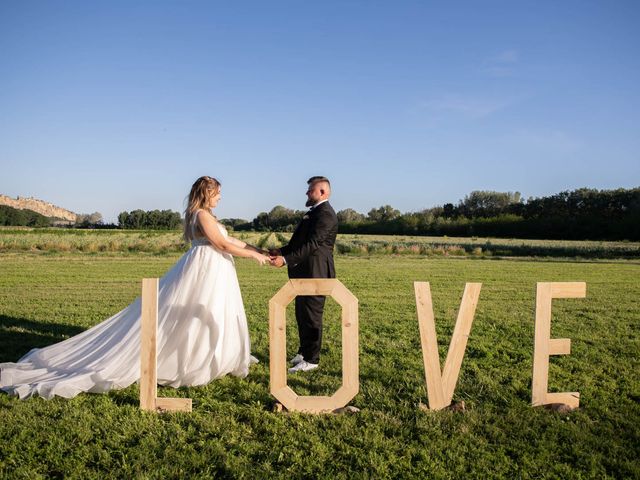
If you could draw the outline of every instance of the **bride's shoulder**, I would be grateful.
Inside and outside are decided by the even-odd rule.
[[[205,223],[210,225],[212,224],[220,227],[221,225],[216,216],[209,211],[204,209],[199,209],[194,213],[194,217],[200,224]]]
[[[215,220],[215,218],[211,213],[211,212],[204,209],[197,209],[194,213],[194,218],[200,219],[205,218],[207,218]]]

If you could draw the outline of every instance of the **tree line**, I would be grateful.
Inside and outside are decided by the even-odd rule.
[[[182,219],[179,212],[168,210],[159,210],[145,211],[137,209],[130,212],[124,211],[118,215],[118,227],[124,229],[142,229],[165,230],[172,230],[182,228]]]
[[[607,190],[583,188],[571,191],[565,191],[549,196],[524,199],[519,192],[473,191],[455,204],[449,203],[415,212],[402,213],[388,204],[372,209],[365,215],[349,208],[337,212],[340,233],[452,236],[472,236],[518,238],[562,239],[621,240],[640,241],[640,188]],[[79,215],[75,227],[84,228],[110,228],[176,230],[182,227],[182,219],[179,212],[168,210],[145,211],[139,209],[129,212],[125,211],[118,214],[118,225],[104,225],[100,213]],[[236,230],[292,232],[305,214],[306,210],[293,210],[279,205],[266,212],[261,212],[251,221],[238,218],[221,219],[222,223]],[[6,206],[0,206],[0,225],[19,225],[37,227],[50,226],[57,221],[29,210],[19,210]]]
[[[41,227],[45,227],[50,226],[51,222],[50,218],[31,210],[23,210],[14,208],[6,205],[0,205],[0,225],[5,226],[18,226]]]
[[[124,211],[118,215],[118,225],[104,223],[102,214],[96,212],[89,214],[78,214],[75,223],[52,217],[48,217],[28,209],[17,209],[4,205],[0,205],[0,226],[18,226],[41,227],[61,226],[75,228],[116,229],[114,228],[129,229],[174,230],[182,228],[182,219],[179,212],[168,210],[159,210],[145,211],[137,209],[130,212]]]
[[[371,209],[366,215],[349,208],[337,212],[340,233],[454,236],[482,236],[553,239],[640,240],[640,188],[608,190],[582,188],[571,191],[564,191],[550,196],[531,198],[524,200],[519,192],[474,191],[456,204],[449,203],[415,212],[403,213],[389,205]],[[250,222],[239,219],[229,219],[226,223],[237,230],[278,231],[292,231],[306,211],[288,209],[282,206],[276,206],[269,212],[262,212]]]

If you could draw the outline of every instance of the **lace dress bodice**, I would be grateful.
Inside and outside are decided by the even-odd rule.
[[[193,216],[191,220],[191,225],[190,225],[192,236],[191,243],[192,247],[199,246],[204,246],[211,245],[210,241],[206,237],[197,235],[199,234],[197,227],[197,213],[202,210],[197,210]],[[219,222],[215,222],[225,239],[228,235],[228,234],[225,228]]]

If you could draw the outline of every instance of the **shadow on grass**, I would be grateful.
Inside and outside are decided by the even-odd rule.
[[[0,314],[0,362],[16,362],[33,348],[41,348],[61,341],[78,334],[86,329],[79,326],[39,322],[25,318],[17,318]]]
[[[140,393],[138,385],[134,385],[124,389],[116,390],[110,390],[108,393],[109,398],[112,400],[115,405],[120,406],[129,406],[138,407],[140,404]]]

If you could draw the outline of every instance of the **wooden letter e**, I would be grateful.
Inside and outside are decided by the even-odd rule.
[[[550,393],[548,391],[549,355],[566,355],[570,353],[571,339],[550,339],[551,313],[551,303],[553,298],[584,298],[586,294],[586,282],[537,282],[535,324],[535,331],[532,387],[532,405],[537,406],[556,403],[567,405],[572,408],[577,408],[579,404],[579,392],[570,392]]]

